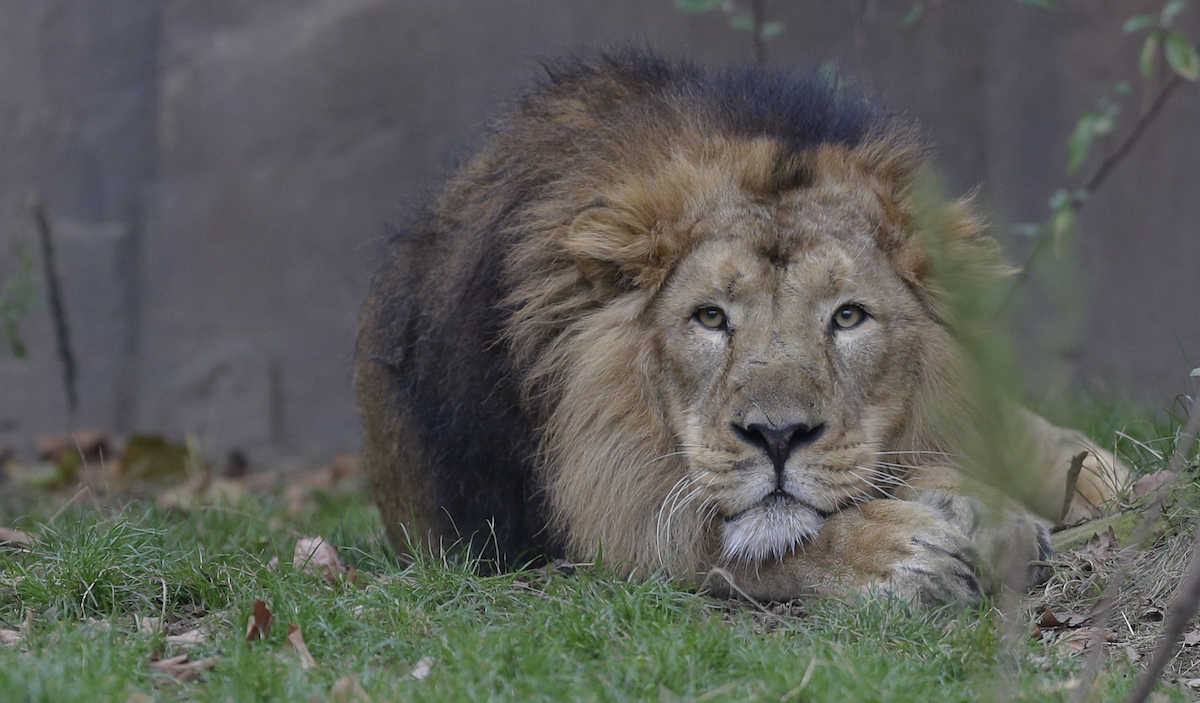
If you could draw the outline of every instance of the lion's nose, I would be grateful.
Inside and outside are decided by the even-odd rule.
[[[743,427],[735,423],[731,424],[735,434],[743,441],[764,451],[771,460],[777,472],[782,472],[787,460],[795,449],[812,443],[822,435],[825,429],[825,423],[812,425],[801,422],[781,426],[753,423]]]

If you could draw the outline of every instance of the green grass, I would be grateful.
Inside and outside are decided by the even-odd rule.
[[[0,646],[0,699],[19,701],[125,700],[138,693],[160,700],[326,700],[337,679],[354,675],[372,700],[794,700],[881,701],[1067,700],[1071,691],[1063,686],[1082,670],[1082,660],[1029,641],[1027,622],[1015,642],[1002,642],[997,612],[987,607],[965,612],[915,613],[897,603],[813,601],[777,614],[688,592],[660,578],[626,583],[601,570],[532,570],[497,576],[478,576],[460,560],[425,559],[402,565],[385,549],[377,516],[363,495],[318,496],[315,509],[291,518],[280,499],[258,496],[234,506],[167,514],[136,502],[119,509],[73,509],[61,515],[26,504],[22,515],[0,511],[0,525],[25,529],[39,539],[31,551],[0,550],[0,628],[18,629],[26,609],[34,613],[32,633],[18,645]],[[295,537],[323,534],[363,574],[358,583],[329,582],[290,567]],[[216,659],[214,668],[183,684],[148,667],[151,659],[179,654]],[[136,621],[165,613],[172,634],[203,625],[211,631],[205,643],[191,647],[167,643],[163,634],[141,634]],[[1101,699],[1118,699],[1130,688],[1134,667],[1114,657],[1100,682]],[[246,619],[256,599],[266,601],[276,617],[267,641],[245,642]],[[299,625],[318,666],[304,671],[286,637],[288,622]],[[417,681],[410,673],[423,656],[436,660],[427,679]],[[274,571],[266,565],[276,555],[284,565]]]

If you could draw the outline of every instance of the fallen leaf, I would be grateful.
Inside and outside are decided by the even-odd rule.
[[[1184,646],[1195,646],[1200,644],[1200,630],[1194,629],[1183,635],[1182,642]]]
[[[359,682],[355,675],[347,675],[338,679],[331,688],[328,700],[332,703],[371,703],[371,700]]]
[[[0,527],[0,546],[14,546],[20,548],[28,548],[32,546],[33,538],[27,533],[18,530]]]
[[[418,680],[425,680],[430,674],[435,661],[432,657],[427,656],[419,659],[416,665],[411,672],[411,676]]]
[[[1110,631],[1095,627],[1087,627],[1064,631],[1054,645],[1072,654],[1080,653],[1089,648],[1098,637],[1102,641],[1115,641],[1115,636]]]
[[[1048,607],[1044,607],[1036,623],[1036,627],[1049,629],[1060,628],[1076,628],[1086,623],[1091,620],[1091,615],[1068,612],[1061,612],[1057,613],[1053,611]]]
[[[256,600],[253,606],[253,612],[248,619],[246,631],[246,641],[252,641],[266,638],[269,634],[273,617],[265,602],[261,600]]]
[[[333,581],[346,570],[337,549],[319,537],[304,537],[298,540],[295,545],[293,559],[293,567],[314,575],[323,576]]]
[[[1169,486],[1173,483],[1177,476],[1175,472],[1168,470],[1162,470],[1140,477],[1133,485],[1131,489],[1132,496],[1136,499],[1142,498],[1155,492],[1163,486]]]
[[[163,631],[163,623],[161,618],[157,617],[152,617],[136,616],[136,620],[138,632],[143,635],[150,636]]]
[[[266,569],[273,572],[278,571],[280,562],[278,556],[273,556],[266,565]]]
[[[289,624],[287,639],[297,651],[300,658],[301,668],[305,670],[315,667],[317,663],[309,651],[303,638],[301,629],[298,625]]]
[[[193,646],[207,643],[209,637],[209,633],[206,627],[201,626],[175,635],[167,635],[166,642],[170,644],[185,646]]]
[[[173,657],[150,662],[150,668],[169,674],[178,680],[186,682],[194,678],[200,673],[213,667],[216,663],[216,658],[208,658],[189,662],[189,655],[184,654]]]
[[[1079,550],[1080,554],[1096,559],[1102,558],[1114,547],[1119,544],[1112,526],[1110,525],[1106,531],[1095,533]]]
[[[41,459],[62,462],[65,457],[82,455],[86,462],[100,461],[112,454],[109,448],[107,432],[100,429],[78,430],[69,434],[55,434],[43,435],[35,438],[35,447]]]
[[[6,629],[0,629],[0,644],[7,645],[19,644],[23,639],[22,633],[18,631]]]

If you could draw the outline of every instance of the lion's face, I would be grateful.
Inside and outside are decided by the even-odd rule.
[[[879,453],[893,445],[913,410],[913,395],[921,370],[921,349],[936,332],[937,324],[876,244],[880,228],[890,227],[877,199],[866,189],[805,189],[768,205],[736,192],[706,206],[691,226],[700,243],[682,259],[661,290],[652,311],[667,416],[686,460],[686,472],[664,504],[665,512],[688,503],[711,515],[718,547],[727,560],[753,562],[783,556],[819,530],[827,516],[858,500],[879,497],[879,487],[888,488],[887,463],[905,464],[905,457]]]

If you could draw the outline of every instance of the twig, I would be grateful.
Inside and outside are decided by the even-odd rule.
[[[1098,189],[1117,165],[1125,158],[1153,121],[1157,118],[1169,97],[1182,83],[1184,79],[1179,74],[1173,74],[1153,100],[1149,107],[1138,119],[1133,128],[1119,146],[1104,159],[1093,174],[1084,185],[1083,188],[1089,195]],[[1073,199],[1073,205],[1077,210],[1082,203]]]
[[[1200,529],[1198,529],[1185,577],[1177,593],[1170,615],[1164,624],[1164,632],[1152,659],[1130,699],[1131,703],[1141,703],[1146,700],[1161,674],[1171,659],[1175,648],[1183,632],[1200,605]],[[1179,475],[1200,431],[1200,405],[1193,404],[1188,424],[1179,440],[1169,468]],[[1155,505],[1161,505],[1163,491]]]
[[[765,15],[765,10],[766,0],[751,0],[751,6],[753,41],[755,61],[758,65],[765,65],[767,62],[767,52],[766,39],[764,35]]]
[[[1076,490],[1078,478],[1084,461],[1088,455],[1088,451],[1085,450],[1072,457],[1066,479],[1066,490],[1062,507],[1060,511],[1059,521],[1061,523],[1065,522],[1067,516]]]
[[[77,407],[76,372],[76,364],[70,340],[62,293],[61,283],[56,266],[51,228],[45,207],[40,198],[35,195],[29,199],[29,206],[37,228],[40,244],[49,305],[54,324],[57,350],[62,366],[63,377],[69,412],[73,415]]]
[[[1182,84],[1183,78],[1176,73],[1156,95],[1150,105],[1139,117],[1133,127],[1119,145],[1103,160],[1081,188],[1082,193],[1071,194],[1069,206],[1077,214],[1090,195],[1094,193],[1107,179],[1114,170],[1129,154],[1153,121],[1157,119],[1171,94]],[[1002,310],[1007,308],[1015,292],[1029,276],[1032,265],[1044,248],[1049,238],[1043,233],[1039,237],[1015,276],[1013,283],[1001,306]]]

